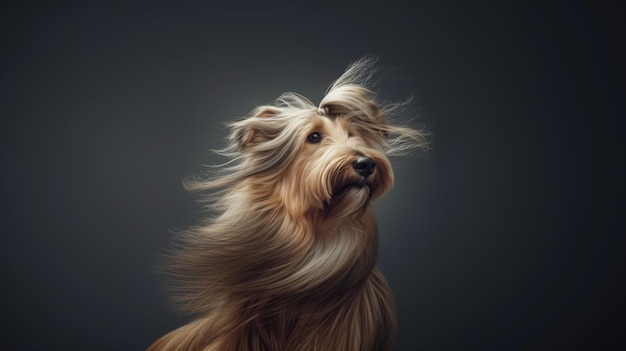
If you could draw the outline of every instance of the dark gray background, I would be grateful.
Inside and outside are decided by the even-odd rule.
[[[402,119],[418,116],[417,123],[433,131],[431,152],[392,160],[397,176],[395,189],[376,205],[381,233],[380,263],[398,300],[400,331],[396,350],[510,350],[591,349],[624,346],[624,215],[624,117],[625,51],[623,18],[616,2],[513,3],[449,1],[317,3],[284,5],[193,2],[123,2],[119,4],[76,2],[3,4],[1,10],[0,141],[2,225],[0,256],[2,272],[0,350],[142,350],[161,335],[189,320],[171,307],[160,276],[154,272],[173,230],[194,224],[201,216],[193,196],[182,190],[181,178],[203,165],[223,161],[208,151],[222,146],[226,133],[223,124],[288,91],[300,92],[318,103],[327,85],[341,74],[349,62],[367,54],[378,55],[383,74],[378,87],[382,98],[396,100],[414,96],[414,109]]]

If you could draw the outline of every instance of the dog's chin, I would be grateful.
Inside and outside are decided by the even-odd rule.
[[[360,212],[367,207],[368,203],[369,203],[371,190],[369,185],[364,182],[356,182],[347,184],[339,188],[334,194],[331,200],[326,203],[325,210],[326,212],[335,216],[348,216]]]
[[[353,183],[349,183],[343,186],[334,192],[333,199],[337,199],[348,194],[369,194],[370,187],[367,183],[363,182],[355,182]]]

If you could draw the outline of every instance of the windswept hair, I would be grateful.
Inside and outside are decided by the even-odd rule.
[[[328,87],[325,95],[318,106],[302,95],[292,92],[284,93],[271,105],[264,105],[256,108],[240,120],[227,124],[231,131],[226,148],[215,152],[230,159],[218,172],[218,176],[210,179],[191,177],[184,182],[186,189],[197,191],[216,189],[238,183],[247,177],[280,167],[296,147],[297,141],[293,136],[297,131],[297,127],[315,114],[332,117],[341,115],[348,119],[362,122],[369,125],[375,125],[378,133],[383,136],[381,143],[387,156],[404,156],[416,148],[428,149],[427,132],[399,124],[394,121],[394,116],[403,110],[410,101],[393,103],[376,102],[376,95],[369,87],[377,72],[375,66],[376,58],[366,56],[352,63],[342,75]],[[265,143],[254,143],[263,139]],[[254,154],[254,158],[246,157]]]
[[[403,109],[410,101],[397,103],[383,103],[376,100],[376,94],[371,90],[370,85],[377,72],[375,67],[376,59],[372,57],[367,56],[351,64],[342,76],[331,84],[320,104],[320,109],[327,110],[330,115],[337,114],[352,116],[365,121],[378,123],[381,132],[386,137],[383,145],[388,156],[398,156],[405,155],[416,148],[428,149],[427,132],[396,124],[392,118]]]

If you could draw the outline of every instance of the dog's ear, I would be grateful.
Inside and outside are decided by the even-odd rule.
[[[374,130],[385,138],[389,135],[385,130],[386,121],[385,112],[374,100],[366,99],[361,99],[358,105],[353,102],[359,100],[353,99],[352,104],[344,103],[342,105],[341,101],[326,103],[323,107],[327,113],[328,116],[333,117],[350,114],[360,116],[359,120],[366,123],[370,126],[370,129]],[[364,111],[362,112],[355,112],[357,111]]]
[[[251,116],[253,117],[262,118],[267,118],[272,117],[280,113],[280,109],[277,108],[272,106],[260,106],[251,112]]]
[[[357,111],[363,111],[368,118],[365,119],[372,119],[378,123],[383,124],[385,123],[384,113],[380,107],[375,101],[367,99],[361,99],[361,101],[354,100],[349,103],[342,103],[342,101],[335,101],[324,104],[321,108],[325,110],[327,116],[336,116],[348,114],[353,114]],[[354,103],[358,101],[358,105]]]
[[[383,110],[375,101],[371,100],[367,100],[367,104],[370,110],[371,115],[380,127],[376,127],[377,132],[383,136],[384,138],[388,138],[388,132],[383,128],[379,128],[385,126],[386,124],[385,112]]]
[[[271,118],[282,112],[278,108],[270,106],[260,106],[251,112],[246,119],[231,125],[232,129],[230,140],[236,144],[242,150],[251,145],[271,139],[273,137],[272,128],[266,128],[272,125],[263,120]]]

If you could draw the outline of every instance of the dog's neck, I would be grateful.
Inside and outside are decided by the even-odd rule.
[[[310,296],[326,296],[333,293],[333,289],[347,289],[361,285],[374,268],[377,256],[377,227],[371,207],[357,208],[351,205],[357,202],[344,199],[346,203],[338,204],[328,212],[324,209],[313,209],[303,216],[296,217],[290,214],[286,206],[267,206],[263,199],[251,199],[249,190],[238,194],[233,194],[233,202],[249,204],[245,206],[229,206],[229,211],[225,212],[217,222],[232,223],[234,218],[238,218],[237,231],[247,227],[246,234],[234,233],[232,235],[243,235],[247,237],[249,244],[256,245],[259,250],[266,250],[269,257],[280,257],[280,260],[267,260],[263,281],[268,292],[290,294],[302,294]],[[289,269],[284,269],[287,262]]]

